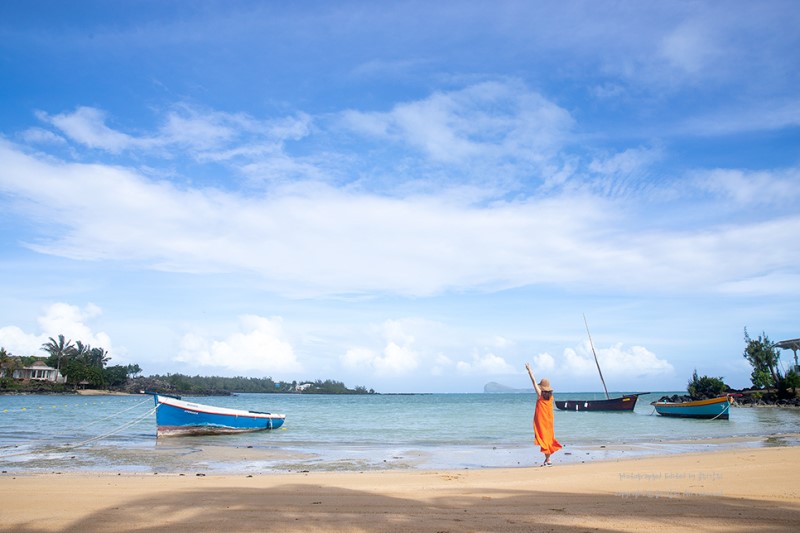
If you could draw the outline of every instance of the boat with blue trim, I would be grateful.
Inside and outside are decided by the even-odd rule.
[[[728,395],[715,398],[702,400],[683,402],[675,402],[661,401],[651,402],[658,414],[667,417],[693,418],[700,419],[729,419],[729,413],[732,402],[732,398]]]
[[[175,396],[146,392],[153,395],[156,407],[157,436],[194,435],[201,435],[249,432],[280,428],[285,420],[285,415],[212,406],[182,400],[179,396]]]

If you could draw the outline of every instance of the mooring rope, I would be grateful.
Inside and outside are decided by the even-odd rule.
[[[85,440],[74,444],[66,444],[62,445],[54,444],[49,448],[40,451],[66,450],[76,448],[103,439],[120,432],[138,423],[147,417],[151,416],[157,410],[158,406],[155,406],[144,414],[108,432]],[[138,403],[126,409],[103,418],[94,421],[77,429],[83,429],[92,425],[97,422],[109,419],[118,415],[124,413],[149,401],[149,399]],[[0,458],[4,458],[24,455],[28,455],[35,452],[30,451],[7,454],[0,452]],[[48,442],[48,438],[38,440],[28,441],[24,444],[34,444],[42,442]],[[62,436],[65,434],[59,434],[54,437]],[[6,449],[11,447],[7,445]]]
[[[715,420],[721,416],[727,413],[728,413],[731,403],[729,399],[727,403],[726,401],[726,406],[724,410],[716,416],[713,418],[708,420]]]
[[[725,409],[720,413],[714,417],[710,419],[706,419],[710,421],[715,420],[729,411],[731,404],[730,400],[729,400],[726,405]],[[651,416],[656,413],[656,409],[654,405],[653,411],[652,411],[649,416]]]
[[[156,406],[144,414],[133,420],[109,432],[83,441],[76,444],[60,446],[69,449],[75,448],[86,445],[86,444],[97,441],[115,434],[136,424],[145,418],[155,413],[158,407]]]
[[[87,428],[99,422],[107,420],[118,416],[151,401],[150,399],[145,399],[127,408],[102,418],[93,421],[73,429],[73,433]],[[26,440],[25,444],[35,444],[43,442],[49,442],[50,440],[62,437],[69,436],[69,434],[61,432],[63,433],[56,433],[47,438],[30,440]],[[16,448],[16,445],[7,445],[0,447],[0,451],[7,448]]]

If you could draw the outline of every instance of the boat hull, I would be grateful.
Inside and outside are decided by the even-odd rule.
[[[631,395],[625,395],[621,397],[602,400],[563,400],[554,402],[558,409],[566,411],[633,411],[635,407],[639,394],[633,394]]]
[[[659,415],[667,417],[706,419],[721,419],[725,420],[729,419],[729,414],[731,402],[730,398],[725,397],[706,400],[676,403],[670,402],[653,402],[656,411]]]
[[[182,400],[178,398],[154,394],[156,407],[157,436],[201,435],[249,432],[280,428],[284,423],[285,415],[216,407]]]

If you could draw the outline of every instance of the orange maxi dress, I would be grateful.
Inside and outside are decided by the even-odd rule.
[[[547,454],[551,454],[563,447],[555,438],[554,433],[554,421],[553,400],[552,395],[549,400],[544,400],[541,395],[537,398],[533,423],[535,443],[540,446],[541,452]]]

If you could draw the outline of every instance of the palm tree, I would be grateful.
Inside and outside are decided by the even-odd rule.
[[[13,375],[16,359],[4,347],[0,347],[0,378],[4,377],[8,374]]]
[[[88,362],[90,352],[92,350],[90,345],[85,345],[79,340],[75,342],[75,347],[71,355],[75,359],[85,363]]]
[[[86,361],[89,366],[101,369],[105,368],[105,365],[110,359],[106,350],[98,347],[89,349],[86,357]]]
[[[62,359],[71,357],[75,353],[76,349],[71,340],[65,340],[64,334],[58,334],[58,341],[51,337],[49,338],[49,342],[43,344],[40,349],[50,354],[50,357],[56,359],[56,367],[59,374],[60,372]]]

